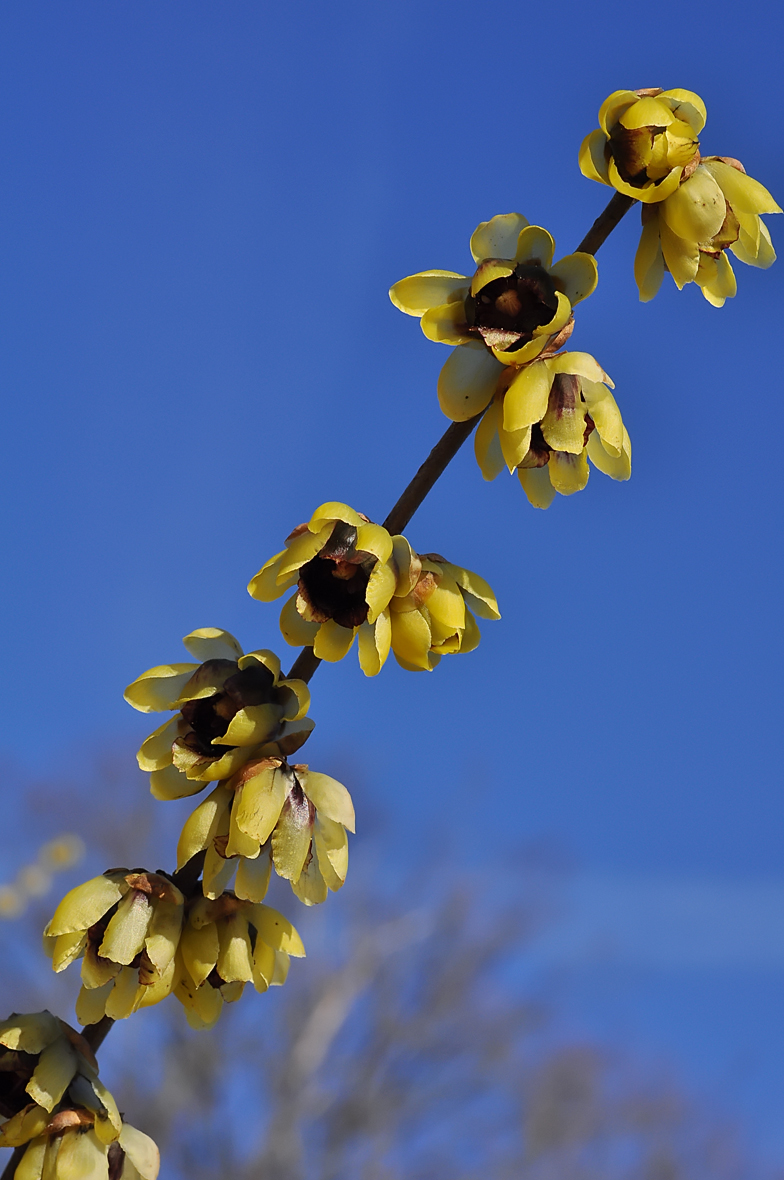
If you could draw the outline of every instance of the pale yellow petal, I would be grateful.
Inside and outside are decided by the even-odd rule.
[[[388,607],[389,603],[395,592],[397,584],[397,578],[396,571],[386,559],[384,562],[378,561],[371,572],[365,594],[365,598],[368,605],[367,623],[373,624],[378,616]]]
[[[220,951],[219,935],[215,922],[209,922],[198,929],[189,924],[185,925],[180,942],[180,952],[184,966],[197,988],[205,981],[217,964]]]
[[[119,1136],[120,1145],[143,1180],[156,1180],[160,1165],[160,1156],[157,1146],[150,1137],[125,1122]]]
[[[0,1022],[0,1044],[11,1050],[34,1054],[38,1054],[62,1034],[62,1028],[59,1021],[47,1009],[37,1013],[15,1014]]]
[[[496,397],[485,412],[477,428],[474,439],[474,446],[475,456],[483,477],[487,481],[493,481],[504,467],[504,458],[500,443],[499,428],[501,424],[502,411],[500,400]]]
[[[82,985],[75,1006],[75,1014],[80,1024],[84,1025],[95,1024],[105,1016],[106,1005],[114,986],[114,982],[112,978],[101,987],[93,989],[88,989]]]
[[[268,890],[271,871],[271,851],[268,843],[255,859],[241,858],[238,868],[234,890],[238,898],[256,903],[262,902]]]
[[[276,951],[284,952],[294,957],[305,957],[305,951],[301,938],[292,924],[281,914],[277,910],[265,905],[257,905],[249,908],[249,920],[256,929],[261,940]]]
[[[570,495],[585,488],[590,474],[586,453],[584,449],[580,454],[552,452],[548,464],[550,481],[557,492],[563,495]]]
[[[313,645],[314,654],[320,659],[330,662],[337,662],[345,656],[351,647],[356,633],[356,628],[345,628],[331,619],[321,625]]]
[[[31,1077],[25,1088],[33,1101],[51,1113],[59,1102],[77,1071],[77,1058],[75,1050],[66,1037],[60,1037],[42,1051]]]
[[[173,764],[155,771],[150,776],[150,791],[154,798],[161,800],[172,800],[190,796],[204,789],[204,782],[191,780]]]
[[[128,888],[118,880],[102,875],[86,882],[69,891],[58,905],[52,918],[47,927],[47,933],[53,936],[86,930],[97,922],[123,895]]]
[[[419,273],[400,280],[389,289],[389,296],[394,305],[400,310],[409,315],[420,317],[432,307],[464,299],[468,289],[468,278],[455,272],[440,270],[432,270]]]
[[[357,528],[356,550],[368,552],[377,557],[380,563],[386,563],[393,554],[393,543],[391,535],[383,526],[370,522],[359,524]]]
[[[479,223],[471,238],[470,247],[473,258],[478,263],[487,258],[499,258],[510,259],[514,258],[520,232],[530,224],[519,212],[493,216],[491,220]]]
[[[233,794],[224,784],[219,784],[191,815],[186,822],[182,830],[177,847],[177,869],[181,869],[194,856],[206,848],[213,840],[221,820],[228,811]]]
[[[548,508],[554,499],[555,491],[549,477],[549,463],[543,467],[526,469],[518,468],[517,473],[521,484],[532,506],[543,509]]]
[[[592,463],[605,474],[616,480],[623,481],[629,479],[631,474],[631,446],[628,434],[624,428],[624,443],[621,452],[618,456],[613,456],[606,450],[597,434],[593,433],[588,440],[587,453]]]
[[[546,412],[552,379],[552,374],[546,362],[536,362],[521,369],[512,380],[504,396],[503,409],[503,426],[508,431],[515,431],[540,421]]]
[[[538,265],[547,270],[552,266],[555,244],[551,234],[545,229],[539,226],[529,225],[521,230],[519,234],[514,257],[518,263],[533,265]]]
[[[52,950],[52,966],[54,971],[58,973],[65,969],[83,953],[87,943],[87,931],[77,931],[60,935],[55,938]]]
[[[564,352],[544,362],[552,376],[560,373],[573,375],[595,382],[601,382],[613,388],[614,384],[604,370],[590,354],[582,352]]]
[[[177,663],[153,667],[145,672],[127,687],[124,694],[124,699],[140,712],[162,711],[174,709],[182,691],[199,665],[191,663]]]
[[[184,911],[182,904],[159,900],[154,905],[145,943],[145,947],[148,957],[160,976],[165,972],[174,957],[181,933]]]
[[[309,522],[308,528],[288,542],[286,553],[281,562],[278,580],[282,588],[288,589],[292,583],[292,576],[318,553],[327,541],[333,530],[336,517],[328,517],[325,523],[322,516],[318,516],[318,520]],[[336,512],[345,509],[346,513],[355,517],[358,515],[343,505],[336,503],[329,503],[322,506],[316,513],[332,510]]]
[[[108,1180],[108,1159],[106,1146],[100,1142],[93,1129],[85,1130],[67,1130],[63,1136],[57,1159],[57,1167],[56,1174],[57,1180]]]
[[[676,235],[669,226],[664,217],[660,222],[659,226],[662,254],[667,268],[670,272],[679,290],[688,283],[694,281],[698,270],[700,253],[698,243],[694,241],[688,241]]]
[[[658,211],[656,211],[654,216],[643,225],[641,236],[635,258],[634,272],[639,291],[641,301],[646,302],[654,298],[660,288],[664,273],[664,264],[660,241]]]
[[[699,166],[693,175],[671,194],[661,206],[661,214],[664,221],[678,237],[694,242],[708,242],[720,230],[726,215],[726,201],[719,185],[706,168]]]
[[[297,609],[298,592],[295,592],[286,602],[281,611],[279,623],[282,634],[287,643],[293,646],[312,646],[321,624],[303,619]]]
[[[445,572],[449,574],[462,589],[466,600],[470,602],[471,609],[485,619],[497,620],[501,618],[495,595],[487,581],[474,572],[445,561],[442,566]]]
[[[302,871],[309,852],[312,837],[313,813],[307,802],[301,795],[297,798],[294,794],[290,794],[285,801],[280,817],[271,836],[271,841],[273,864],[278,875],[288,880],[297,880]]]
[[[598,270],[596,259],[591,255],[581,251],[565,256],[550,268],[551,277],[555,280],[558,290],[562,292],[573,306],[593,293],[598,283]]]
[[[600,126],[607,136],[613,128],[628,109],[639,102],[641,98],[632,90],[617,90],[610,94],[600,107],[598,118]]]
[[[333,778],[325,774],[308,770],[300,773],[298,776],[303,789],[320,814],[344,826],[353,833],[355,829],[355,814],[350,794],[345,786]]]
[[[277,765],[260,765],[258,771],[246,777],[238,790],[233,810],[237,826],[260,844],[265,844],[277,822],[287,794],[287,776]]]
[[[335,521],[340,520],[357,528],[364,523],[361,517],[355,510],[345,503],[333,501],[335,502],[326,502],[316,509],[308,523],[308,529],[313,533],[319,533],[322,529],[327,527]]]
[[[720,160],[707,159],[702,161],[702,165],[715,179],[735,212],[741,212],[749,214],[782,213],[781,209],[767,189],[753,178]]]
[[[235,661],[244,653],[236,638],[227,631],[216,628],[201,628],[192,632],[183,639],[183,644],[190,655],[200,663],[208,660],[217,659]]]
[[[267,740],[277,729],[281,715],[281,710],[278,704],[267,703],[258,705],[249,705],[238,710],[230,722],[224,734],[214,740],[212,744],[239,747],[248,747],[258,745]]]
[[[479,413],[491,402],[502,368],[484,345],[475,342],[454,349],[442,368],[438,380],[438,393],[439,403],[444,414],[453,421],[467,421]]]
[[[178,735],[180,716],[176,716],[168,720],[151,734],[142,744],[137,754],[137,761],[140,768],[144,771],[150,772],[162,769],[172,762],[172,743]]]
[[[707,114],[704,102],[696,93],[681,89],[671,89],[662,92],[658,97],[660,101],[666,102],[679,119],[685,120],[696,134],[700,133],[705,125]]]
[[[226,982],[249,982],[253,979],[252,948],[248,928],[248,920],[243,911],[229,915],[218,923],[219,949],[217,968],[222,979]]]
[[[612,455],[620,455],[623,447],[624,428],[620,412],[613,396],[603,383],[582,380],[582,391],[588,410],[606,450]]]
[[[609,177],[605,149],[607,142],[607,137],[601,129],[596,129],[584,138],[578,153],[578,164],[583,175],[587,178],[608,185]]]
[[[100,956],[124,965],[129,965],[144,948],[145,941],[152,914],[152,907],[146,893],[131,888],[121,900],[116,911],[107,926],[99,950]]]
[[[285,549],[266,562],[262,568],[250,581],[247,588],[250,595],[260,601],[269,602],[279,597],[287,589],[297,581],[297,571],[290,572],[284,577],[279,579],[280,569],[289,551]]]
[[[423,670],[431,670],[432,666],[428,658],[431,641],[430,627],[420,611],[412,610],[391,615],[392,632],[391,637],[392,651],[410,667]]]
[[[105,1006],[106,1014],[113,1019],[127,1019],[140,1005],[145,988],[140,986],[138,980],[138,969],[128,966],[124,966],[116,978]]]
[[[465,306],[460,302],[455,302],[434,307],[427,311],[421,318],[421,327],[424,334],[430,340],[453,346],[471,342],[472,338],[468,333]]]
[[[580,396],[579,380],[567,376],[556,376],[551,390],[547,413],[541,423],[542,434],[549,447],[555,450],[577,454],[581,453],[585,444],[584,440],[586,407]],[[554,482],[551,471],[551,482]]]

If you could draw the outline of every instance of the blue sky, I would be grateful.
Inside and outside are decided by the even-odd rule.
[[[5,657],[2,734],[8,816],[18,806],[14,785],[30,776],[77,778],[108,747],[130,751],[150,727],[122,701],[122,688],[147,666],[181,658],[180,637],[199,625],[228,627],[246,647],[281,647],[275,609],[251,601],[243,587],[283,538],[323,500],[340,499],[380,520],[445,426],[434,393],[445,352],[389,304],[387,286],[420,268],[467,269],[469,235],[479,220],[515,209],[554,232],[559,254],[571,252],[610,194],[579,175],[575,156],[603,98],[616,87],[681,86],[696,90],[708,104],[705,152],[737,156],[781,201],[784,189],[779,127],[781,18],[768,4],[716,5],[661,6],[644,26],[626,4],[540,10],[518,3],[287,4],[8,2],[0,10],[0,287]],[[661,1044],[699,1078],[712,1074],[717,1036],[727,1061],[780,1039],[781,901],[767,908],[775,953],[756,955],[735,919],[720,933],[726,897],[784,889],[780,716],[781,484],[777,443],[783,427],[776,339],[784,298],[780,265],[765,273],[737,265],[739,294],[720,311],[668,281],[652,305],[639,304],[631,272],[639,225],[633,211],[599,253],[600,288],[579,310],[572,346],[594,353],[610,374],[635,447],[633,480],[616,485],[595,471],[585,492],[536,513],[513,478],[484,484],[467,446],[407,529],[411,543],[481,572],[497,590],[503,621],[485,625],[479,651],[418,676],[389,665],[375,681],[362,678],[353,655],[315,678],[310,764],[349,775],[363,827],[398,857],[416,859],[436,847],[494,877],[527,841],[546,840],[564,849],[592,880],[616,881],[616,896],[645,906],[645,880],[664,882],[663,918],[730,947],[703,971],[740,973],[711,1035],[695,1038],[688,965],[671,959],[666,936],[637,937],[630,1037]],[[601,988],[584,987],[580,1019],[602,1025],[603,1002],[622,976],[606,972]],[[683,880],[713,887],[712,917],[665,891]],[[767,1056],[752,1080],[759,1093],[784,1098],[781,1070]],[[676,982],[666,1021],[652,998],[659,970]],[[772,1106],[751,1125],[784,1156]]]

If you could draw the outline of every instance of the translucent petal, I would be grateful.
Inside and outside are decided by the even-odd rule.
[[[256,773],[246,778],[238,789],[233,809],[237,824],[241,830],[261,844],[266,842],[279,818],[287,792],[287,777],[275,764],[262,764]]]
[[[467,421],[482,411],[492,399],[501,370],[499,364],[483,344],[473,343],[455,348],[441,370],[438,381],[438,399],[443,413],[453,421]]]
[[[328,887],[320,866],[318,856],[314,854],[304,869],[297,881],[292,881],[291,886],[295,895],[304,905],[309,906],[320,904],[324,902],[328,895]],[[334,874],[330,874],[334,880]]]
[[[201,628],[192,632],[183,639],[183,644],[190,655],[200,663],[209,660],[220,659],[235,661],[244,653],[235,637],[228,632],[217,628]]]
[[[101,875],[86,882],[69,891],[59,904],[47,928],[47,933],[54,936],[88,929],[98,921],[123,895],[127,891],[127,887],[105,875]]]
[[[526,365],[537,357],[545,348],[549,340],[550,324],[537,335],[536,330],[533,339],[528,342],[518,349],[505,351],[495,348],[491,350],[493,357],[504,366],[519,366]],[[559,300],[565,298],[558,292]]]
[[[572,306],[589,296],[596,288],[598,281],[598,270],[596,259],[591,255],[581,251],[565,256],[550,268],[550,274],[556,281],[558,288],[567,298]]]
[[[312,646],[321,624],[303,619],[297,610],[298,592],[295,592],[286,602],[281,611],[279,623],[282,634],[287,643],[293,646]]]
[[[308,529],[312,532],[319,532],[323,527],[328,527],[333,521],[340,520],[357,528],[364,522],[358,513],[344,502],[325,502],[316,510],[308,523]]]
[[[726,201],[718,183],[706,168],[698,167],[691,177],[666,199],[661,208],[662,218],[677,236],[693,242],[708,242],[720,230],[726,215]]]
[[[185,686],[200,665],[189,663],[177,663],[168,665],[157,666],[146,671],[126,688],[123,698],[140,712],[160,711],[174,709]]]
[[[759,217],[754,218],[757,224],[758,235],[755,243],[745,228],[744,221],[751,220],[751,215],[740,214],[741,232],[739,240],[729,247],[741,262],[761,268],[768,268],[776,259],[776,255],[768,229],[761,221]]]
[[[705,298],[715,306],[722,307],[727,297],[732,297],[736,294],[737,288],[735,276],[726,253],[722,252],[716,260],[708,260],[703,256],[697,278]]]
[[[640,186],[630,184],[622,178],[612,157],[608,164],[608,170],[610,182],[615,189],[623,194],[647,204],[659,203],[666,199],[677,190],[680,183],[683,170],[681,166],[674,167],[662,180],[649,182]]]
[[[514,257],[518,263],[538,264],[548,271],[552,265],[555,247],[554,241],[550,233],[542,227],[530,225],[520,231]]]
[[[52,947],[52,966],[54,971],[58,973],[63,970],[79,957],[84,950],[87,943],[87,931],[76,931],[57,936]]]
[[[288,541],[286,554],[282,559],[278,578],[280,582],[287,580],[286,588],[292,584],[288,578],[316,555],[327,541],[334,527],[334,521],[340,517],[335,516],[322,524],[322,517],[318,518],[313,528],[309,528]],[[317,512],[332,509],[337,512],[345,509],[346,513],[355,516],[358,516],[345,506],[337,503],[324,505]]]
[[[32,1139],[14,1173],[14,1180],[41,1180],[45,1156],[49,1140],[48,1136],[40,1135]]]
[[[548,471],[549,463],[543,467],[526,469],[518,468],[517,473],[521,484],[532,506],[543,509],[548,508],[554,498],[555,490],[551,484]]]
[[[228,840],[225,851],[226,857],[254,858],[259,855],[260,842],[247,834],[238,827],[236,819],[237,815],[237,810],[233,808],[230,817]]]
[[[331,619],[320,625],[313,647],[315,655],[320,659],[330,662],[337,662],[345,656],[352,645],[356,632],[356,628],[345,628]]]
[[[130,1016],[139,1006],[145,989],[138,984],[138,970],[130,966],[124,966],[116,978],[106,1002],[106,1014],[113,1019],[124,1019]]]
[[[393,539],[393,560],[398,572],[396,595],[404,596],[408,594],[416,584],[421,570],[421,562],[405,537],[397,534]]]
[[[174,957],[180,937],[184,911],[182,904],[156,899],[145,942],[145,948],[148,956],[159,975],[164,972]]]
[[[147,895],[131,888],[121,900],[105,931],[98,953],[103,957],[124,965],[129,965],[144,948],[147,931],[152,915],[152,907]]]
[[[658,97],[640,97],[637,102],[629,105],[618,118],[619,123],[624,127],[629,130],[652,126],[667,126],[674,121],[674,116],[668,105],[660,101]]]
[[[372,570],[365,593],[365,598],[368,604],[367,623],[373,624],[382,611],[386,609],[395,592],[397,581],[396,572],[390,563],[379,561]]]
[[[468,278],[455,272],[439,270],[430,270],[402,279],[390,288],[389,296],[394,305],[400,310],[409,315],[420,317],[432,307],[464,299],[468,291]]]
[[[271,835],[271,842],[273,863],[277,874],[287,880],[297,880],[302,871],[309,852],[313,825],[312,813],[306,802],[299,802],[293,795],[289,795],[284,804],[277,824]]]
[[[37,1055],[48,1045],[62,1035],[62,1029],[58,1019],[45,1010],[37,1013],[25,1014],[15,1014],[0,1023],[0,1044],[7,1048]]]
[[[567,385],[561,384],[570,378],[562,378],[555,382],[551,391],[547,412],[541,423],[541,428],[545,441],[554,450],[580,454],[584,446],[585,420],[586,407],[580,398],[579,387],[575,388],[576,382],[571,382]]]
[[[695,134],[699,134],[705,126],[707,115],[706,107],[703,101],[696,93],[681,89],[671,89],[662,92],[658,97],[660,101],[667,102],[678,118],[686,121],[691,127]]]
[[[392,537],[383,526],[370,522],[359,524],[357,531],[356,549],[373,554],[382,563],[387,562],[391,556],[393,551]]]
[[[391,639],[391,625],[389,615],[389,611],[385,609],[372,624],[367,622],[362,624],[358,630],[358,650],[360,666],[366,676],[377,675],[389,655]]]
[[[114,981],[110,980],[101,987],[93,989],[81,988],[75,1006],[76,1017],[80,1024],[84,1025],[95,1024],[105,1015],[106,1004],[114,986]]]
[[[530,224],[519,212],[493,216],[489,221],[479,223],[471,238],[470,245],[473,258],[478,263],[487,258],[496,258],[513,259],[520,232]]]
[[[250,705],[240,709],[231,720],[227,729],[222,736],[214,740],[214,744],[226,745],[238,747],[248,747],[258,745],[265,741],[276,731],[281,715],[281,710],[279,704]]]
[[[563,495],[569,495],[584,489],[587,484],[589,476],[589,468],[585,449],[578,454],[553,452],[548,463],[550,481],[557,492]]]
[[[32,1100],[51,1113],[59,1102],[77,1071],[77,1058],[75,1050],[65,1037],[60,1037],[42,1051],[32,1076],[25,1088]]]
[[[613,383],[607,374],[591,354],[580,352],[566,352],[556,356],[544,363],[552,375],[561,373],[574,375],[595,382],[602,382],[613,388]]]

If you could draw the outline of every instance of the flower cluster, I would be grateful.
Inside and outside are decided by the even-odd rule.
[[[495,597],[486,582],[477,575],[433,555],[417,555],[403,536],[391,536],[385,529],[343,503],[330,502],[319,507],[308,522],[297,527],[287,539],[285,549],[268,560],[248,586],[250,594],[261,601],[272,601],[296,585],[296,590],[282,608],[280,624],[284,636],[290,644],[312,646],[316,656],[331,662],[343,658],[358,636],[359,663],[366,676],[377,674],[392,650],[399,664],[408,670],[432,670],[442,655],[473,650],[479,642],[479,632],[472,610],[483,618],[500,618]]]
[[[443,412],[454,421],[467,421],[482,411],[492,399],[504,366],[522,366],[538,357],[555,354],[573,331],[572,307],[592,293],[598,280],[595,258],[585,253],[574,253],[553,264],[555,245],[547,229],[531,225],[520,213],[508,213],[479,224],[471,237],[470,248],[477,268],[471,277],[448,271],[424,271],[399,281],[390,290],[391,301],[404,313],[418,317],[427,338],[456,346],[443,366],[438,381],[438,397]]]
[[[202,886],[205,897],[215,899],[225,889],[236,867],[235,895],[241,900],[259,903],[266,896],[272,865],[280,877],[289,881],[296,896],[307,905],[323,902],[329,891],[337,891],[344,883],[348,866],[348,831],[354,832],[354,808],[348,791],[341,783],[304,765],[289,766],[283,757],[268,757],[248,762],[230,781],[219,784],[185,823],[178,846],[178,868],[182,867],[200,852],[205,851]]]
[[[137,756],[141,769],[151,772],[151,792],[157,799],[174,799],[198,793],[207,782],[227,779],[272,741],[289,755],[301,746],[313,728],[313,721],[306,716],[310,702],[309,690],[302,680],[281,678],[279,658],[271,651],[259,650],[244,655],[238,641],[226,631],[203,627],[183,638],[184,647],[201,663],[179,663],[153,667],[135,680],[125,691],[125,699],[141,712],[176,710],[175,716],[164,723],[142,744]]]
[[[218,1020],[224,1003],[238,1000],[249,981],[259,993],[285,982],[291,956],[302,957],[305,953],[301,939],[292,925],[281,914],[267,906],[237,898],[233,893],[225,892],[213,900],[201,897],[191,906],[178,951],[178,976],[174,994],[184,1006],[188,1023],[195,1028],[210,1028]]]
[[[743,166],[732,157],[700,155],[698,138],[706,122],[706,107],[699,96],[689,91],[649,89],[636,91],[620,90],[608,96],[599,111],[600,127],[585,137],[578,156],[582,174],[642,203],[642,234],[635,261],[635,275],[642,301],[651,300],[659,289],[666,268],[680,289],[689,282],[697,283],[708,301],[718,307],[737,292],[734,274],[726,252],[729,248],[742,263],[765,268],[776,259],[768,231],[759,214],[782,212],[768,191],[745,173]]]
[[[76,1006],[77,1017],[84,1024],[95,1023],[105,1015],[115,1019],[126,1018],[139,1008],[159,1002],[172,991],[175,973],[175,956],[183,922],[185,898],[168,877],[141,869],[131,870],[113,869],[72,889],[62,900],[44,931],[44,946],[57,973],[81,956],[82,985]]]
[[[4,1120],[0,1128],[0,1147],[27,1147],[15,1172],[16,1180],[80,1180],[87,1177],[98,1180],[156,1180],[159,1168],[159,1152],[153,1140],[123,1121],[113,1097],[98,1079],[98,1065],[88,1043],[79,1033],[47,1011],[14,1016],[0,1023],[0,1115]]]

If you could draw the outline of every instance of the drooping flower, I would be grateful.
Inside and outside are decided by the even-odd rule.
[[[123,869],[109,871],[74,888],[62,899],[44,932],[44,944],[55,971],[60,972],[78,958],[82,957],[82,985],[76,1005],[76,1014],[83,1025],[95,1023],[105,1015],[122,1020],[140,1007],[157,1003],[170,993],[174,980],[174,960],[183,921],[184,896],[178,888],[163,874]]]
[[[248,592],[259,601],[270,602],[296,585],[296,591],[284,605],[279,622],[285,640],[293,646],[312,646],[317,657],[332,662],[342,659],[358,636],[359,662],[366,675],[376,675],[388,656],[390,643],[389,601],[395,589],[396,575],[392,562],[393,542],[388,531],[341,502],[328,502],[319,507],[308,522],[297,527],[286,540],[286,548],[269,560],[249,583]]]
[[[631,473],[631,442],[610,389],[615,387],[608,376],[590,354],[565,352],[549,359],[537,361],[518,370],[508,369],[503,373],[492,402],[479,425],[475,439],[475,453],[484,478],[492,481],[504,467],[516,471],[531,504],[546,509],[557,491],[566,496],[585,487],[589,476],[588,457],[598,469],[617,480],[627,480]]]
[[[197,898],[190,908],[178,951],[178,979],[173,993],[184,1006],[189,1024],[195,1028],[211,1028],[219,1018],[224,1003],[240,999],[246,983],[252,983],[258,993],[284,983],[287,977],[290,957],[303,957],[305,953],[301,939],[291,923],[275,910],[267,906],[240,899],[229,891],[213,899]]]
[[[0,1118],[0,1147],[28,1147],[15,1170],[15,1180],[82,1180],[108,1180],[123,1177],[127,1180],[156,1180],[159,1166],[158,1150],[152,1140],[123,1121],[113,1096],[99,1080],[97,1060],[83,1036],[47,1011],[14,1016],[0,1023]]]
[[[614,91],[603,103],[599,112],[600,127],[585,137],[579,152],[579,167],[586,177],[615,188],[618,192],[646,203],[661,202],[671,195],[699,161],[699,135],[705,125],[707,114],[702,98],[690,91],[652,88],[635,91],[627,90]]]
[[[449,562],[436,553],[416,555],[405,538],[395,538],[398,575],[396,593],[390,601],[392,650],[399,665],[409,671],[432,670],[444,655],[469,652],[475,649],[481,638],[474,615],[495,620],[500,618],[496,599],[488,583],[477,574]]]
[[[736,293],[737,286],[727,249],[744,263],[761,268],[768,268],[776,259],[769,232],[759,214],[782,212],[770,193],[758,182],[747,175],[741,163],[729,157],[702,157],[698,166],[673,194],[660,204],[642,207],[643,229],[635,260],[635,275],[642,301],[649,301],[658,292],[665,270],[669,271],[679,289],[691,282],[698,283],[707,301],[718,307]]]
[[[203,893],[213,900],[222,893],[237,868],[234,891],[238,899],[261,903],[266,894],[272,865],[280,876],[289,881],[296,896],[308,906],[325,901],[328,890],[337,891],[345,881],[348,864],[347,830],[354,832],[354,808],[347,788],[329,776],[312,771],[305,765],[290,766],[283,757],[270,756],[249,762],[230,780],[219,785],[186,821],[178,846],[178,868],[182,867],[196,854],[206,849],[203,873]]]
[[[555,242],[547,230],[532,225],[519,213],[498,215],[476,227],[469,246],[478,268],[472,276],[439,270],[424,271],[399,281],[389,290],[393,304],[408,315],[420,317],[422,330],[429,339],[457,346],[444,364],[438,380],[438,398],[444,414],[454,421],[467,421],[479,413],[491,402],[503,366],[524,364],[557,351],[570,336],[573,326],[572,306],[592,293],[597,283],[596,259],[585,253],[572,253],[553,265]]]
[[[196,794],[209,782],[228,778],[272,740],[291,754],[301,746],[315,725],[306,715],[311,698],[305,681],[281,678],[279,657],[267,649],[244,654],[237,640],[226,631],[202,627],[182,640],[188,652],[202,662],[173,664],[151,668],[125,689],[125,700],[142,712],[177,710],[175,716],[164,723],[142,745],[137,756],[140,768],[151,773],[151,792],[157,799],[173,799]]]
[[[334,661],[346,654],[358,634],[360,666],[366,675],[377,675],[391,649],[401,665],[412,670],[434,667],[442,654],[471,651],[479,642],[479,631],[466,603],[486,618],[500,618],[490,586],[475,574],[440,559],[435,563],[416,554],[403,536],[392,537],[383,527],[375,525],[346,505],[331,502],[319,508],[308,523],[295,529],[286,542],[287,548],[269,560],[247,587],[252,596],[269,602],[296,584],[298,588],[281,610],[280,626],[285,639],[293,645],[313,646],[316,656]],[[412,637],[411,629],[416,628],[416,642]]]

